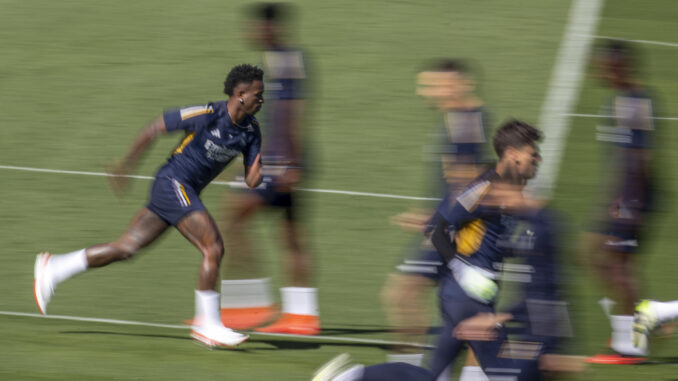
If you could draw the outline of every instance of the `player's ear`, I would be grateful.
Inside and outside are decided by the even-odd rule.
[[[507,146],[504,152],[504,156],[507,160],[509,162],[514,162],[517,164],[518,159],[517,150],[513,147],[511,146]]]

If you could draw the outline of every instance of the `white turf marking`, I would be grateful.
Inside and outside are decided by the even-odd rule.
[[[619,38],[606,36],[592,35],[589,36],[597,39],[601,39],[614,40],[623,41],[640,44],[644,44],[664,46],[671,47],[678,47],[678,43],[674,43],[658,41],[646,40],[638,40]]]
[[[560,45],[553,70],[547,94],[542,106],[538,124],[545,136],[544,141],[541,146],[543,160],[536,178],[530,182],[529,188],[534,192],[542,197],[551,198],[554,184],[558,177],[559,168],[569,131],[569,120],[566,115],[573,110],[578,95],[584,68],[599,18],[599,14],[602,8],[604,0],[574,0],[572,4],[563,39]]]
[[[151,176],[135,175],[113,175],[102,172],[96,172],[65,170],[16,166],[4,165],[0,165],[0,169],[23,171],[47,173],[77,175],[95,176],[112,177],[117,176],[138,179],[151,180],[155,178]],[[366,192],[348,191],[341,190],[323,189],[298,188],[299,191],[318,193],[338,194],[343,195],[371,197],[412,200],[433,201],[441,200],[438,198],[408,196],[392,194],[386,194]],[[227,182],[223,181],[212,181],[212,184],[223,185],[233,188],[246,188],[245,183],[231,181]]]
[[[121,325],[140,326],[187,330],[191,327],[187,325],[180,325],[164,324],[112,319],[57,315],[43,315],[35,313],[29,313],[10,311],[0,311],[0,315],[63,320],[86,322]],[[317,335],[313,336],[288,334],[249,332],[246,334],[257,336],[284,337],[314,341],[322,340],[323,341],[352,343],[359,344],[371,344],[391,346],[404,346],[428,349],[434,349],[434,345],[418,343],[390,341],[385,340],[332,336],[325,336]]]
[[[574,117],[595,118],[607,118],[611,117],[609,115],[589,114],[585,114],[569,113],[571,114],[566,114],[567,116]],[[658,120],[673,121],[678,121],[678,117],[653,117],[652,119]]]

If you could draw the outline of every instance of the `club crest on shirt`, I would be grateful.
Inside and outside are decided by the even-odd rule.
[[[208,139],[207,139],[204,146],[206,153],[207,158],[215,161],[222,162],[228,162],[238,155],[240,152],[236,150],[232,149],[228,147],[219,145]]]

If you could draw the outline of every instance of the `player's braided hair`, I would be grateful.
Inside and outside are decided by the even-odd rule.
[[[256,80],[263,81],[263,70],[258,67],[247,64],[242,64],[232,68],[224,82],[224,93],[229,96],[233,96],[233,91],[236,86],[242,83],[249,84]]]
[[[493,139],[493,148],[500,159],[502,157],[507,147],[521,148],[526,145],[533,145],[542,139],[542,133],[534,127],[524,122],[513,119],[504,123],[496,132]]]

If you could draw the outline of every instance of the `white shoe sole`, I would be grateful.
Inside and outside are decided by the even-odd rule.
[[[200,333],[195,330],[191,330],[191,337],[197,341],[203,344],[209,348],[221,347],[228,348],[233,348],[238,345],[249,339],[249,335],[239,335],[240,337],[227,343],[210,338]]]
[[[48,295],[46,300],[43,294],[42,289],[42,283],[44,280],[44,271],[51,254],[43,252],[37,255],[34,267],[34,296],[37,307],[42,315],[46,315],[47,303],[48,305],[51,295]]]

